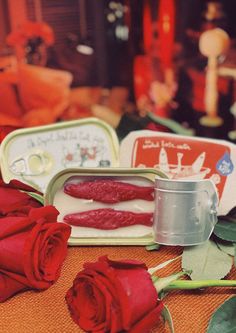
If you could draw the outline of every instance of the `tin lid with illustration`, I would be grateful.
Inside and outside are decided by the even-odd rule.
[[[118,165],[118,156],[119,144],[117,136],[113,128],[106,123],[95,118],[87,118],[85,119],[58,123],[51,125],[16,130],[7,135],[1,144],[0,156],[1,170],[4,181],[8,183],[12,179],[17,179],[32,186],[40,191],[45,192],[47,185],[53,176],[62,169],[77,167],[113,167]]]
[[[69,241],[69,245],[146,245],[153,242],[154,189],[155,177],[166,177],[162,172],[152,169],[124,168],[80,168],[76,169],[66,169],[56,174],[49,183],[44,197],[46,205],[54,205],[59,212],[58,221],[70,224],[72,227],[72,232]]]
[[[209,179],[215,184],[218,194],[220,200],[218,213],[221,215],[227,214],[236,204],[236,145],[226,141],[206,138],[182,136],[170,133],[157,132],[146,130],[132,132],[121,142],[120,151],[120,166],[125,167],[144,167],[154,168],[163,172],[172,180],[196,180]]]

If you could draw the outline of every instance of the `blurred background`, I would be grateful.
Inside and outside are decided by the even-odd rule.
[[[62,121],[94,116],[106,121],[117,130],[118,136],[122,138],[132,130],[147,128],[156,131],[161,130],[181,133],[187,129],[194,135],[224,139],[234,142],[236,138],[236,84],[236,26],[235,22],[236,2],[232,0],[121,0],[0,0],[0,124],[5,131],[10,131],[15,128],[47,124]]]

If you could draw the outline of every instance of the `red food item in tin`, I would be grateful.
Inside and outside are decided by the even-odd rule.
[[[134,225],[138,225],[152,226],[153,222],[153,213],[136,213],[129,211],[125,211],[117,210],[109,208],[103,208],[87,211],[69,214],[64,217],[64,222],[75,226],[95,228],[105,230],[111,230],[123,227]]]
[[[103,179],[102,180],[88,181],[75,184],[69,183],[64,186],[64,192],[69,195],[77,198],[86,199],[92,199],[92,200],[104,203],[117,203],[122,201],[126,201],[136,199],[141,199],[149,201],[154,201],[154,188],[151,186],[139,186],[123,182],[116,181]]]

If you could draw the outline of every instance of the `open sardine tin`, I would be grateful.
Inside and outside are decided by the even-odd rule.
[[[216,188],[219,199],[218,215],[223,215],[228,213],[236,204],[236,145],[223,140],[183,136],[169,133],[157,132],[145,130],[130,132],[126,138],[121,142],[120,149],[120,167],[154,168],[165,173],[170,180],[195,181],[199,181],[208,179],[212,181]]]
[[[51,125],[16,130],[7,135],[1,144],[0,158],[2,177],[7,184],[11,179],[17,179],[32,186],[44,193],[49,182],[53,175],[66,168],[81,167],[114,167],[118,165],[118,159],[119,143],[114,129],[106,123],[95,118],[88,118],[80,120],[64,122]]]
[[[152,169],[124,168],[75,168],[63,170],[56,174],[49,183],[45,195],[45,204],[53,204],[59,211],[58,221],[72,224],[72,232],[69,241],[69,245],[145,245],[153,242],[153,216],[155,207],[154,198],[154,189],[155,177],[166,177],[165,173]]]

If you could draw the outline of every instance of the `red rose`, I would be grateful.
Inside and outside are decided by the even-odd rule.
[[[0,301],[2,302],[16,293],[28,289],[36,289],[41,290],[49,288],[59,277],[62,264],[65,258],[67,250],[67,243],[70,233],[70,227],[65,224],[56,222],[57,220],[58,211],[52,206],[37,208],[32,208],[26,216],[8,216],[0,218]],[[11,202],[11,206],[15,207]]]
[[[84,270],[78,273],[73,283],[73,285],[68,291],[66,295],[66,301],[73,320],[85,331],[101,333],[109,332],[114,333],[120,332],[139,333],[149,332],[152,327],[156,324],[159,318],[163,305],[158,299],[158,295],[150,276],[144,263],[137,261],[131,261],[127,260],[121,261],[112,261],[105,257],[101,257],[97,262],[84,264]]]
[[[34,199],[28,195],[28,194],[15,189],[9,188],[0,187],[0,218],[1,216],[14,215],[19,216],[23,215],[27,215],[29,211],[32,207],[41,207],[42,205]]]
[[[30,209],[34,207],[34,208],[43,206],[42,204],[33,198],[25,192],[19,191],[21,190],[31,192],[37,192],[36,190],[29,186],[17,180],[12,180],[9,184],[5,184],[0,177],[0,218],[4,216],[27,216]]]
[[[47,23],[43,22],[42,22],[25,21],[23,24],[9,34],[6,39],[7,44],[11,46],[17,46],[15,45],[25,46],[29,40],[29,39],[34,38],[41,37],[41,38],[45,44],[49,46],[53,44],[54,42],[54,33],[52,29]]]

